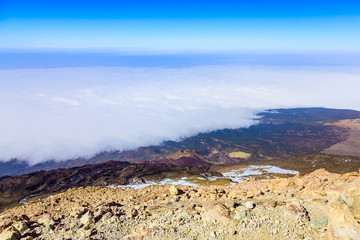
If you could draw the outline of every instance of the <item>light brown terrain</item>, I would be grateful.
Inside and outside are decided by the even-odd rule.
[[[249,179],[241,183],[223,186],[203,186],[197,187],[166,185],[151,186],[138,190],[129,190],[118,188],[108,188],[100,186],[73,188],[45,199],[8,210],[0,214],[0,239],[102,239],[268,239],[360,239],[360,175],[357,171],[341,175],[321,169],[307,175],[288,178],[268,179],[263,181]]]
[[[246,159],[250,157],[252,155],[250,154],[245,152],[239,151],[235,152],[232,152],[228,154],[229,157],[234,158],[242,158]]]
[[[348,119],[344,120],[341,120],[331,124],[337,126],[350,129],[350,133],[349,137],[345,140],[341,142],[337,143],[330,147],[324,150],[323,152],[333,154],[345,155],[354,156],[360,156],[360,119]]]

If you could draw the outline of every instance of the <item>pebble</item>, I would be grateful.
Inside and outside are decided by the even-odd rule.
[[[248,213],[247,212],[243,210],[244,211],[236,211],[235,214],[234,219],[239,220],[244,219],[242,218],[248,217]]]
[[[324,228],[328,225],[328,221],[326,217],[324,216],[320,216],[318,217],[312,221],[309,222],[309,224],[312,228],[319,229]]]
[[[137,209],[133,208],[134,209],[131,209],[129,213],[129,217],[133,217],[132,218],[137,216],[139,213]]]
[[[252,209],[256,206],[255,205],[252,201],[248,201],[245,203],[245,207],[249,209]]]

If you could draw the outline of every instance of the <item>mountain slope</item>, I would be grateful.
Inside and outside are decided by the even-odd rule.
[[[66,168],[90,164],[105,162],[110,160],[136,162],[147,161],[170,163],[171,155],[178,151],[187,150],[195,151],[202,161],[212,164],[223,164],[228,165],[244,161],[265,160],[276,158],[285,158],[315,152],[320,152],[348,139],[351,133],[349,128],[344,127],[333,124],[329,124],[340,120],[360,118],[360,112],[352,110],[331,109],[321,108],[300,108],[296,109],[273,109],[259,114],[258,118],[259,124],[246,128],[217,130],[206,133],[201,133],[195,136],[183,139],[180,141],[167,141],[158,146],[153,146],[141,147],[136,150],[124,151],[103,152],[89,159],[81,158],[58,162],[50,161],[31,166],[24,162],[13,160],[6,162],[0,162],[0,176],[21,174],[41,170],[48,170],[60,168]],[[227,155],[240,151],[250,156],[245,158],[231,158]],[[172,159],[172,164],[176,163]],[[340,153],[346,155],[346,152]],[[185,160],[182,164],[186,164]]]

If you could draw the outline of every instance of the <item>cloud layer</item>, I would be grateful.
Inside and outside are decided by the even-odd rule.
[[[348,108],[360,110],[360,69],[353,67],[285,67],[241,66],[229,65],[227,66],[209,66],[178,68],[131,68],[109,67],[84,68],[30,69],[0,70],[0,133],[0,160],[4,161],[14,158],[26,160],[33,164],[50,159],[61,160],[83,156],[90,156],[104,150],[118,149],[123,150],[151,144],[157,144],[165,140],[175,140],[201,132],[222,128],[234,128],[248,126],[255,123],[252,119],[256,113],[268,108],[289,107],[304,107],[319,106],[337,108]]]

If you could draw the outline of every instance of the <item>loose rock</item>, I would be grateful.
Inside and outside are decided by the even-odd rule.
[[[248,201],[245,203],[245,207],[249,209],[252,209],[256,206],[255,205],[252,201]]]

